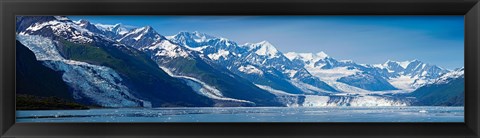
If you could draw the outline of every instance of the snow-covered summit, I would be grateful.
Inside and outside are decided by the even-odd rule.
[[[178,39],[176,40],[192,39],[196,42],[205,42],[211,39],[217,38],[216,37],[203,33],[197,31],[191,32],[182,31],[177,34],[172,36],[168,36],[167,38]]]
[[[120,39],[116,40],[125,44],[133,47],[138,49],[139,48],[147,46],[150,46],[155,44],[166,38],[165,38],[159,34],[150,26],[147,26],[139,28],[133,30],[129,32],[124,35]]]
[[[108,24],[104,24],[96,23],[97,24],[93,24],[99,29],[105,31],[111,32],[118,35],[123,35],[127,33],[132,29],[133,29],[135,28],[128,27],[120,23],[119,23],[112,25]]]
[[[382,64],[374,64],[373,66],[381,69],[385,69],[389,72],[391,73],[396,72],[401,72],[407,68],[407,67],[410,63],[410,61],[405,61],[401,62],[390,60],[388,60]]]
[[[189,32],[183,31],[171,36],[167,36],[166,38],[175,43],[177,43],[183,46],[190,47],[188,48],[193,48],[205,46],[217,47],[218,48],[223,48],[231,46],[236,46],[238,45],[234,42],[226,38],[213,36],[205,33],[197,32],[199,31]]]
[[[280,57],[280,53],[270,42],[266,41],[262,41],[260,42],[251,44],[249,43],[245,44],[249,51],[254,51],[257,55],[264,56],[265,56],[271,59],[272,58],[276,58]]]
[[[155,56],[164,57],[175,58],[180,57],[187,58],[189,55],[189,53],[184,49],[177,45],[171,43],[171,42],[167,40],[163,40],[153,45],[148,47],[144,47],[139,50],[153,52]]]
[[[329,57],[325,52],[321,51],[322,52],[314,53],[300,53],[292,52],[288,52],[284,54],[288,59],[292,60],[296,59],[300,59],[304,61],[308,61],[312,62],[312,63],[325,58]]]
[[[19,17],[21,23],[17,25],[17,34],[40,35],[45,37],[49,37],[55,35],[60,36],[71,42],[85,43],[89,43],[93,41],[94,36],[99,36],[94,32],[93,32],[87,28],[81,26],[75,22],[72,21],[66,17],[62,16],[44,16],[40,17]],[[36,21],[36,22],[25,21],[27,20]],[[53,32],[51,33],[44,33],[46,32]]]
[[[443,74],[449,72],[449,70],[444,69],[435,65],[428,64],[416,59],[412,60],[404,61],[397,61],[389,60],[382,64],[378,64],[372,65],[377,68],[381,71],[385,71],[383,75],[388,78],[390,83],[394,85],[395,87],[405,89],[415,89],[433,81],[439,77]]]
[[[434,81],[431,83],[438,84],[445,84],[449,82],[450,80],[458,78],[463,78],[464,76],[464,67],[460,68],[459,68],[455,70],[444,74]]]
[[[83,27],[86,26],[91,25],[91,23],[87,20],[81,19],[75,23],[79,24],[78,25]]]
[[[60,21],[71,21],[68,17],[64,16],[55,16],[53,17]]]
[[[435,65],[428,64],[416,59],[412,60],[406,61],[400,61],[402,62],[397,61],[389,60],[382,64],[376,64],[372,66],[379,68],[380,69],[385,69],[390,73],[392,73],[402,75],[408,75],[412,77],[416,76],[423,77],[427,76],[432,76],[435,78],[444,73],[448,72],[448,70],[442,68]]]
[[[389,69],[401,67],[401,68],[405,69],[412,63],[416,62],[420,62],[419,60],[415,59],[413,60],[401,61],[387,60],[385,63],[381,64],[376,64],[373,66],[378,67],[383,69],[386,68],[384,69]]]
[[[143,27],[135,29],[128,33],[122,38],[120,40],[128,37],[135,36],[134,39],[138,41],[140,39],[144,36],[148,34],[159,35],[154,33],[156,33],[152,28],[151,26],[146,26],[144,27]]]

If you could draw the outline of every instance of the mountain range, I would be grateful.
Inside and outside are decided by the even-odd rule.
[[[26,56],[16,63],[42,65],[51,75],[52,83],[64,83],[61,88],[53,90],[61,97],[84,104],[106,107],[160,107],[183,106],[345,106],[395,106],[418,105],[460,105],[462,99],[463,81],[438,81],[448,75],[464,76],[463,71],[449,70],[417,60],[400,62],[392,61],[374,65],[358,64],[350,60],[338,60],[329,56],[325,52],[311,53],[280,52],[274,45],[267,41],[255,43],[238,44],[226,38],[213,36],[199,32],[181,32],[172,36],[163,36],[150,26],[135,28],[120,24],[111,25],[93,24],[86,20],[73,21],[64,16],[17,16],[17,47],[27,47],[34,56]],[[17,88],[17,93],[31,94],[45,96],[47,84],[44,88],[25,85]],[[25,65],[17,69],[17,73],[30,75],[20,75],[22,83],[41,83],[29,77],[38,77]],[[436,88],[454,88],[440,93]],[[24,54],[26,50],[16,52]],[[454,78],[463,80],[463,76]],[[438,102],[446,99],[450,102]],[[64,82],[59,82],[60,77]]]

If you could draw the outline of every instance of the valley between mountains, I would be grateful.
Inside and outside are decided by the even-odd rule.
[[[232,40],[199,32],[181,32],[172,36],[161,35],[162,31],[149,26],[134,28],[121,24],[108,25],[102,24],[94,24],[86,20],[73,21],[64,16],[18,16],[16,24],[17,42],[16,46],[17,70],[17,94],[44,97],[54,97],[83,105],[101,107],[257,107],[274,106],[283,107],[354,106],[464,106],[464,67],[450,70],[414,59],[407,61],[389,61],[373,65],[357,63],[352,60],[339,60],[327,55],[328,51],[315,53],[299,53],[287,51],[279,51],[274,45],[267,41],[239,44]]]

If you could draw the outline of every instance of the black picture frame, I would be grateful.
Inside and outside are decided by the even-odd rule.
[[[480,25],[480,6],[478,0],[200,0],[46,0],[1,0],[0,5],[1,13],[0,78],[0,133],[1,137],[30,137],[34,136],[43,137],[114,137],[118,136],[127,137],[346,137],[430,137],[435,138],[442,137],[475,138],[480,136],[479,104],[480,99],[479,91]],[[465,106],[465,123],[15,123],[15,15],[465,15],[465,77],[466,81]]]

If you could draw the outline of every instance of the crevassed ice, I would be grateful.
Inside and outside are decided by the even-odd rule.
[[[274,89],[269,86],[257,84],[255,84],[256,86],[271,93],[275,95],[294,95],[296,94],[291,94],[284,91]]]
[[[129,93],[129,89],[119,82],[123,79],[112,69],[107,67],[88,64],[88,63],[64,59],[59,53],[53,41],[47,38],[41,36],[23,35],[17,35],[17,39],[28,48],[33,51],[38,61],[43,61],[44,65],[54,70],[63,72],[62,79],[75,90],[73,90],[74,99],[79,100],[88,100],[105,107],[127,107],[150,106],[152,105],[147,101],[140,100]]]
[[[361,107],[382,106],[408,106],[409,104],[410,103],[398,100],[391,100],[383,97],[377,96],[341,96],[335,97],[325,96],[309,95],[305,95],[305,99],[303,104],[302,105],[302,106],[309,107],[313,107],[334,106],[346,106]]]
[[[288,106],[295,106],[314,107],[337,106],[361,106],[365,107],[378,106],[408,106],[409,104],[408,102],[399,100],[392,100],[384,97],[378,96],[352,96],[348,95],[338,96],[340,95],[330,96],[308,95],[292,94],[279,90],[274,89],[268,86],[254,84],[258,87],[271,93],[276,95],[279,100]],[[298,103],[298,96],[304,96],[305,98],[302,103]]]
[[[338,90],[344,93],[351,93],[360,94],[371,93],[372,91],[367,90],[352,86],[341,82],[335,81],[326,81],[324,82],[331,86],[337,90]]]
[[[290,83],[297,87],[298,88],[299,88],[304,92],[308,94],[314,94],[318,92],[331,93],[330,91],[327,91],[311,85],[300,81],[295,79],[291,80],[290,79]]]
[[[34,54],[37,60],[43,61],[46,60],[65,60],[61,55],[52,41],[46,38],[39,36],[35,36],[18,34],[17,36],[17,40],[21,42],[21,43],[29,48]]]
[[[299,103],[299,97],[297,97],[302,95],[291,94],[284,91],[279,90],[271,88],[271,87],[265,85],[255,84],[258,88],[262,89],[275,95],[278,100],[282,103],[288,107],[296,107],[301,106],[301,103]]]

